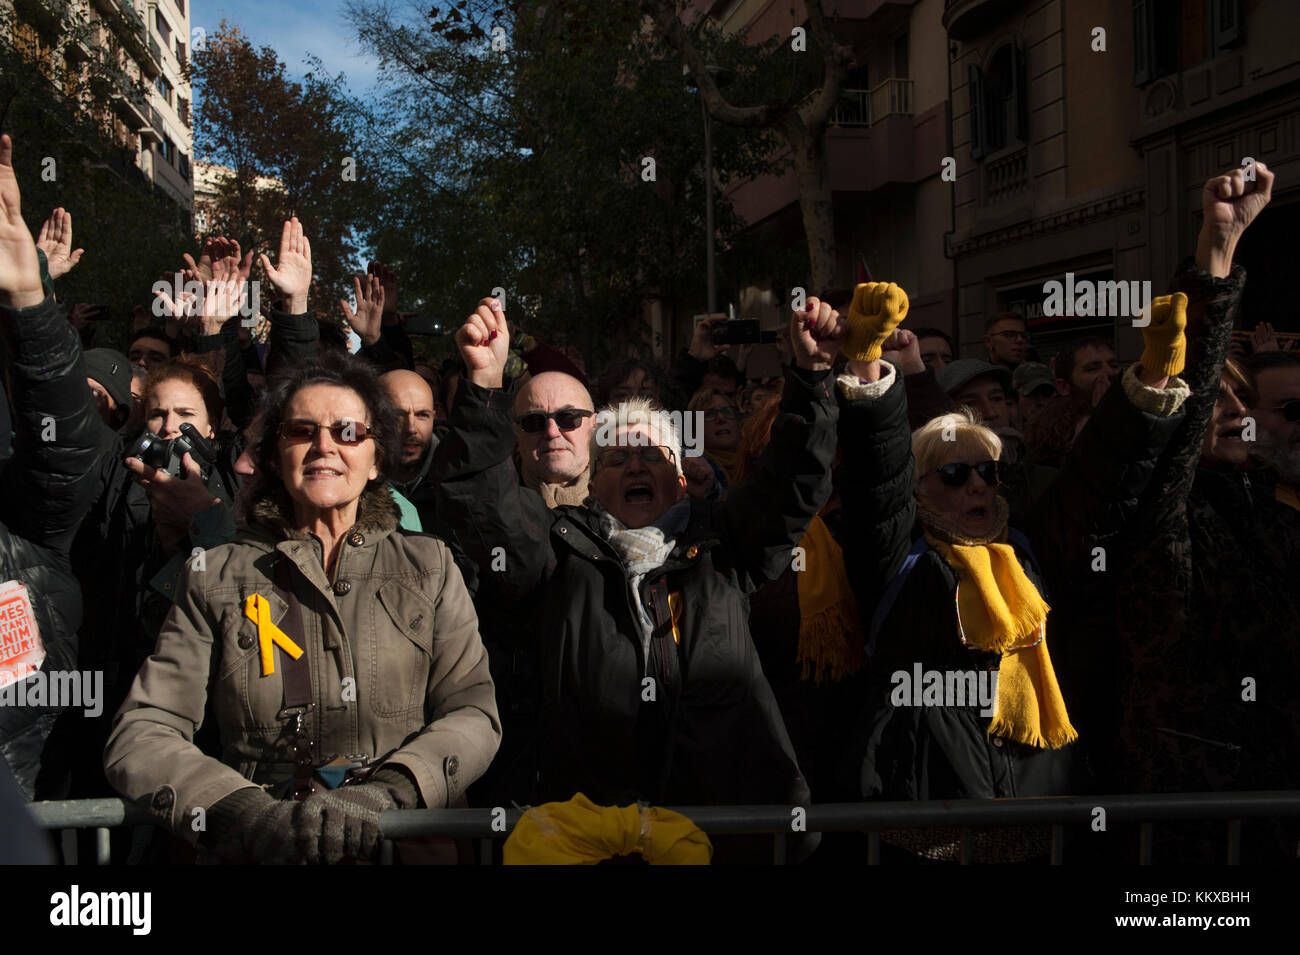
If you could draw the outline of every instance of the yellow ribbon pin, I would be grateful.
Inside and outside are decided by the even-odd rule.
[[[262,675],[267,677],[275,672],[272,644],[277,645],[294,660],[298,659],[304,652],[294,641],[270,620],[270,603],[262,595],[254,594],[246,598],[245,615],[257,625],[260,651]]]

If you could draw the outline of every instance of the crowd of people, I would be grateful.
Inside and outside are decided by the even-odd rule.
[[[455,334],[456,355],[436,367],[419,359],[397,313],[398,276],[377,262],[357,281],[340,325],[313,318],[311,244],[297,218],[286,222],[276,256],[260,255],[268,341],[260,347],[247,336],[253,253],[214,237],[141,314],[125,351],[82,345],[86,310],[57,301],[58,280],[78,263],[69,213],[57,209],[36,238],[24,223],[8,137],[0,138],[0,321],[6,360],[0,549],[8,625],[0,671],[0,753],[28,800],[119,795],[150,810],[162,831],[123,830],[113,848],[119,861],[338,862],[376,859],[385,809],[578,803],[594,819],[600,807],[776,804],[1297,788],[1300,704],[1290,685],[1300,651],[1300,356],[1278,348],[1270,324],[1249,354],[1228,355],[1246,277],[1233,251],[1270,199],[1273,174],[1261,163],[1207,181],[1197,247],[1144,318],[1142,357],[1125,368],[1107,338],[1080,338],[1041,363],[1022,315],[990,315],[980,357],[962,357],[944,330],[907,327],[907,291],[880,281],[809,297],[777,344],[717,344],[724,317],[707,317],[668,366],[629,356],[589,377],[580,352],[536,340],[508,319],[499,299],[483,298]],[[103,705],[13,698],[40,671],[103,674]],[[1031,827],[977,832],[975,859],[1018,863],[1046,856],[1046,834]],[[898,861],[956,860],[957,832],[900,826],[882,835]],[[811,864],[858,859],[857,836],[792,831],[787,853]],[[1261,859],[1296,859],[1295,824],[1272,819],[1250,827],[1249,846]],[[1219,836],[1185,825],[1160,837],[1167,858],[1208,859]],[[716,862],[769,860],[769,839],[718,835],[709,843]],[[401,840],[402,862],[457,862],[454,841]]]

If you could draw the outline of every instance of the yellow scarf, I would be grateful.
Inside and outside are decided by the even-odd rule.
[[[735,450],[728,451],[720,450],[706,451],[706,457],[722,470],[726,478],[728,487],[734,486],[737,479],[737,466],[740,459],[739,452]]]
[[[583,793],[578,793],[569,801],[549,803],[529,809],[519,821],[503,846],[503,860],[505,865],[592,865],[615,856],[639,853],[650,865],[709,865],[713,850],[707,835],[685,816],[662,808],[641,806],[609,807],[594,805]]]
[[[857,607],[844,566],[842,551],[821,517],[815,514],[800,544],[803,566],[795,566],[800,622],[797,658],[802,665],[801,679],[807,681],[811,675],[817,684],[821,683],[824,671],[829,669],[831,681],[837,682],[861,669],[865,661],[865,643],[860,628]]]
[[[1275,499],[1280,502],[1300,512],[1300,496],[1297,495],[1296,489],[1287,484],[1279,481],[1275,487]]]
[[[932,512],[922,510],[921,515],[926,539],[958,575],[956,599],[959,629],[966,646],[1001,653],[996,712],[987,731],[989,736],[1003,736],[1039,748],[1059,748],[1077,739],[1057,683],[1045,640],[1045,622],[1050,609],[1023,570],[1012,546],[1006,542],[1006,502],[999,496],[996,530],[984,539],[963,538]]]

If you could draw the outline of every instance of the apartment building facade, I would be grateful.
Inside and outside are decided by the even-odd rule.
[[[24,59],[35,64],[65,103],[73,99],[92,109],[101,132],[128,158],[119,173],[168,197],[187,212],[193,209],[193,135],[192,96],[185,72],[192,51],[189,0],[0,0],[0,20],[8,40]]]
[[[1006,310],[1025,313],[1036,349],[1046,359],[1071,338],[1096,333],[1113,341],[1124,360],[1141,353],[1140,333],[1126,316],[1044,315],[1044,283],[1067,278],[1152,283],[1153,294],[1161,295],[1180,260],[1194,250],[1204,180],[1253,158],[1267,163],[1279,176],[1272,206],[1237,251],[1250,276],[1243,322],[1273,321],[1281,330],[1300,331],[1300,311],[1280,293],[1300,221],[1300,52],[1295,43],[1300,7],[1284,0],[1105,0],[1087,4],[1060,0],[946,0],[943,18],[949,40],[954,150],[958,171],[949,253],[956,264],[958,340],[964,355],[979,355],[985,315]]]
[[[826,142],[834,207],[837,286],[853,286],[864,263],[874,279],[895,281],[909,290],[913,324],[951,327],[955,304],[952,263],[945,258],[943,238],[951,223],[951,183],[941,180],[942,160],[948,154],[949,116],[942,0],[832,0],[827,5],[838,40],[855,48],[857,65],[843,84],[841,100],[831,119]],[[790,248],[805,241],[794,172],[731,183],[726,193],[738,213],[762,240]],[[721,0],[695,3],[694,16],[711,16],[725,32],[744,32],[752,44],[771,37],[790,37],[794,28],[808,25],[804,3],[781,3],[774,0]],[[762,318],[766,328],[784,324],[788,289],[774,285],[770,277],[755,275],[739,290],[739,313]]]

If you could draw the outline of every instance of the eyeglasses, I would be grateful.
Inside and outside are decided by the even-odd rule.
[[[346,421],[325,426],[312,421],[299,420],[285,423],[280,426],[279,433],[281,437],[294,443],[314,442],[322,426],[329,432],[335,443],[348,446],[357,445],[372,437],[373,433],[369,431],[368,426],[360,422]]]
[[[715,420],[719,418],[730,420],[735,420],[738,416],[736,409],[729,407],[711,408],[703,411],[703,416],[704,420]]]
[[[592,411],[580,409],[563,409],[553,412],[531,411],[517,418],[516,423],[524,433],[534,434],[546,431],[549,420],[554,420],[559,430],[568,432],[577,429],[585,418],[593,415]]]
[[[675,455],[672,449],[660,446],[645,446],[634,449],[626,448],[612,448],[602,451],[597,459],[600,467],[610,466],[615,467],[622,467],[628,463],[634,451],[639,454],[641,461],[648,465],[675,461]]]
[[[996,486],[1001,483],[1001,462],[990,460],[974,465],[959,462],[945,465],[935,469],[941,480],[947,486],[955,488],[964,487],[969,481],[972,472],[978,473],[981,479],[989,486]]]
[[[1279,411],[1288,422],[1293,422],[1300,421],[1300,399],[1290,399],[1274,410]]]

